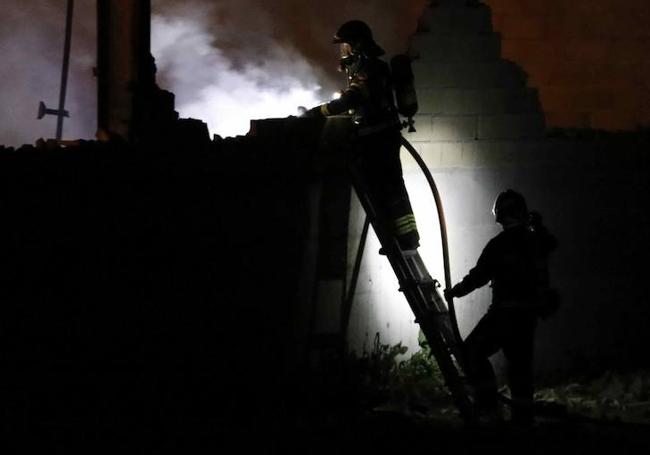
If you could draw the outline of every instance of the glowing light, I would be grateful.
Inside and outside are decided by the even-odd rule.
[[[332,100],[335,100],[340,98],[341,96],[341,92],[337,92],[339,91],[332,93]]]
[[[249,63],[237,68],[220,50],[211,45],[216,39],[201,17],[177,17],[172,19],[154,15],[152,22],[152,48],[159,72],[159,80],[163,80],[176,95],[176,109],[182,117],[198,118],[206,122],[211,132],[224,136],[235,136],[248,132],[251,119],[282,117],[298,114],[298,106],[312,107],[318,104],[320,87],[313,69],[304,59],[293,50],[278,46],[267,59],[255,58]]]
[[[319,102],[312,91],[298,87],[291,88],[286,91],[261,90],[243,81],[239,80],[229,92],[218,86],[209,86],[200,91],[200,99],[194,102],[181,105],[178,109],[181,116],[197,118],[204,120],[212,131],[223,136],[233,136],[247,133],[251,119],[282,117],[296,114],[298,105],[315,105]]]

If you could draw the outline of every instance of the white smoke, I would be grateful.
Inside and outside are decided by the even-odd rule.
[[[250,119],[296,115],[298,106],[310,107],[328,100],[332,90],[343,88],[344,77],[336,73],[337,49],[331,42],[331,37],[343,21],[360,17],[370,24],[388,55],[406,50],[406,38],[415,28],[417,19],[427,0],[331,0],[327,3],[278,0],[267,2],[260,0],[224,0],[217,2],[206,0],[186,0],[181,3],[170,0],[156,0],[151,3],[155,12],[152,22],[152,50],[158,66],[158,84],[175,93],[177,109],[182,117],[194,117],[206,121],[212,132],[224,136],[243,134],[248,131]]]
[[[181,117],[189,117],[201,119],[207,123],[212,133],[227,136],[245,134],[249,129],[250,119],[281,117],[296,115],[298,106],[313,106],[319,103],[321,90],[316,73],[298,53],[285,46],[277,46],[262,59],[246,62],[238,68],[220,49],[213,46],[214,38],[207,24],[197,17],[165,17],[157,15],[152,18],[152,51],[161,77],[170,85],[169,89],[176,94],[176,107]]]
[[[414,28],[416,19],[427,0],[331,0],[327,2],[280,0],[221,0],[217,2],[209,0],[151,0],[154,13],[152,28],[152,49],[157,60],[159,85],[174,92],[180,116],[197,118],[207,121],[213,133],[224,135],[243,134],[249,129],[249,119],[291,116],[300,105],[309,107],[327,99],[332,91],[339,89],[345,81],[336,74],[336,50],[329,39],[343,20],[361,18],[368,21],[388,54],[403,51],[406,37]],[[56,120],[52,115],[36,120],[38,103],[42,100],[51,108],[57,108],[65,23],[65,0],[23,0],[19,2],[4,2],[0,23],[0,81],[0,144],[15,146],[54,136]],[[66,108],[70,113],[64,124],[64,139],[93,139],[96,131],[96,80],[92,75],[92,68],[96,65],[95,2],[76,2]]]

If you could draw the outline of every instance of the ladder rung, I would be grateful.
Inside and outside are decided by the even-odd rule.
[[[416,280],[409,282],[405,283],[403,282],[401,283],[399,288],[399,292],[403,292],[408,289],[417,288],[421,286],[430,286],[434,284],[435,280],[431,279],[425,279],[421,280]]]
[[[381,222],[374,207],[372,195],[368,191],[363,175],[356,170],[355,166],[351,166],[353,185],[373,227],[377,233],[382,245],[380,252],[387,255],[399,282],[399,291],[403,293],[415,314],[416,322],[421,322],[421,327],[425,334],[444,379],[463,418],[469,422],[476,420],[472,403],[465,386],[466,380],[459,375],[460,371],[453,360],[462,349],[462,339],[457,339],[449,329],[450,317],[443,300],[441,305],[435,295],[440,284],[430,276],[424,263],[417,250],[402,250],[394,239],[390,237],[390,230],[382,228]],[[443,307],[445,310],[437,311],[437,307]],[[401,142],[408,144],[405,140]]]
[[[444,317],[448,317],[449,313],[449,311],[431,311],[424,316],[429,317],[431,317],[435,319],[441,319]],[[419,323],[419,319],[417,316],[414,322]]]

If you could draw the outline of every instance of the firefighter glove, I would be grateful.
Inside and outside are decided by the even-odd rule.
[[[302,117],[309,118],[321,118],[326,116],[325,112],[327,108],[323,108],[327,105],[321,105],[310,109],[305,112],[302,116]]]
[[[443,293],[446,301],[448,302],[455,297],[453,290],[454,289],[445,289]]]

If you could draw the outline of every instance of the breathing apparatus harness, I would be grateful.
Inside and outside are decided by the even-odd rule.
[[[397,107],[397,113],[408,119],[404,121],[399,120],[383,122],[379,124],[358,129],[358,136],[366,136],[390,128],[399,127],[400,129],[408,127],[408,133],[416,131],[413,118],[418,110],[418,103],[414,85],[414,78],[412,70],[410,57],[404,54],[400,54],[393,57],[390,62],[391,81]],[[339,70],[346,73],[349,87],[355,76],[370,58],[360,49],[350,46],[349,52],[342,55],[339,62]],[[360,119],[352,117],[355,123],[360,124]]]

